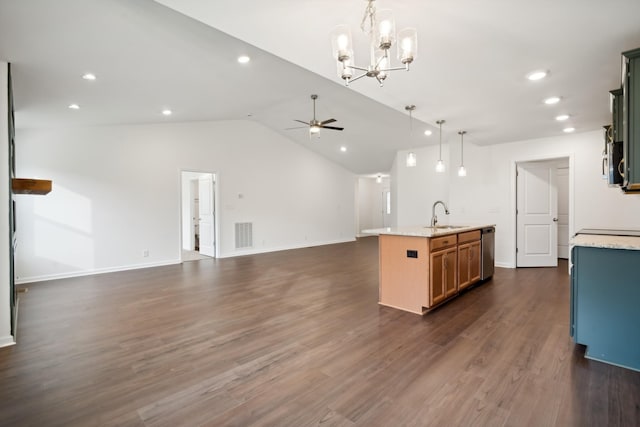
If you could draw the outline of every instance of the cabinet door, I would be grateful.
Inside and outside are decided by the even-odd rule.
[[[445,291],[445,268],[444,270],[446,251],[431,252],[430,259],[430,299],[429,297],[430,307],[435,305],[442,301],[446,298]]]
[[[624,164],[625,173],[623,184],[624,191],[640,191],[640,49],[637,49],[623,53],[623,138]]]
[[[570,336],[576,341],[576,311],[575,309],[577,301],[577,279],[576,275],[577,271],[575,267],[578,260],[578,254],[577,247],[573,247],[572,252],[572,256],[573,264],[570,269],[571,286],[570,299]]]
[[[470,284],[476,283],[480,280],[481,274],[481,241],[477,241],[470,244],[469,257],[469,276]]]
[[[479,281],[481,272],[481,260],[480,256],[481,248],[480,240],[468,243],[458,246],[458,290],[461,290]]]
[[[445,297],[447,298],[454,295],[458,292],[457,267],[457,248],[454,247],[447,250],[444,257],[444,269],[445,275],[444,279],[445,289]]]
[[[459,280],[458,285],[458,289],[463,289],[471,284],[470,277],[469,261],[470,257],[471,244],[463,244],[458,247],[458,276]]]
[[[435,305],[449,297],[456,294],[458,290],[457,283],[457,248],[454,247],[431,253],[430,266],[431,273],[430,282],[430,306]]]

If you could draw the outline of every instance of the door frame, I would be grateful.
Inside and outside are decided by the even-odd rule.
[[[178,218],[178,226],[179,234],[178,245],[180,262],[183,262],[182,256],[183,236],[183,221],[182,202],[184,195],[182,181],[184,172],[203,174],[211,174],[213,177],[213,183],[212,190],[214,194],[213,200],[214,208],[214,233],[215,237],[214,258],[219,258],[220,254],[220,233],[219,208],[219,182],[220,178],[219,173],[214,171],[191,168],[181,168],[178,173],[179,199],[177,204],[179,213]]]
[[[575,159],[573,153],[548,155],[528,156],[510,160],[510,212],[509,228],[513,237],[509,244],[510,253],[514,255],[510,268],[517,268],[517,255],[516,253],[517,245],[517,163],[523,163],[541,161],[551,161],[565,159],[569,159],[569,219],[568,224],[570,236],[574,234],[574,191],[575,185],[574,181]],[[571,251],[569,251],[569,258],[568,267],[570,270],[571,260]]]

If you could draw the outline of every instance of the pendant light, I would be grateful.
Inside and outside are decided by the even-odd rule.
[[[461,164],[458,170],[458,176],[463,177],[467,176],[466,168],[464,167],[463,158],[463,142],[464,134],[466,134],[466,131],[459,131],[458,133],[461,137]]]
[[[445,172],[446,168],[444,163],[442,159],[442,124],[445,123],[445,120],[439,120],[435,123],[439,125],[439,134],[440,132],[439,141],[439,158],[437,162],[435,170],[437,171],[435,172],[441,173]]]
[[[417,164],[417,158],[415,153],[413,152],[409,152],[407,155],[406,162],[406,166],[409,167],[415,167]]]
[[[410,151],[407,155],[406,162],[406,166],[409,167],[415,167],[417,164],[417,157],[415,153]],[[413,105],[409,105],[405,106],[405,110],[408,111],[409,115],[409,122],[410,138],[412,135],[412,113],[416,108],[416,106],[412,104]]]

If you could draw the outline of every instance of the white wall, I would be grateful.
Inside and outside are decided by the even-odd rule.
[[[392,182],[398,189],[396,209],[398,226],[428,224],[431,214],[431,206],[434,201],[440,199],[448,203],[451,213],[448,219],[438,211],[439,221],[459,224],[472,223],[496,224],[496,264],[505,267],[515,267],[515,162],[567,157],[570,163],[570,205],[572,212],[569,227],[570,236],[582,228],[631,228],[636,229],[640,227],[640,195],[625,195],[618,189],[609,188],[601,177],[600,165],[603,146],[601,131],[584,133],[481,147],[465,142],[464,162],[467,169],[467,177],[457,177],[460,155],[460,145],[454,143],[447,147],[447,157],[442,156],[447,165],[447,173],[440,177],[433,171],[437,157],[437,146],[414,150],[419,155],[416,168],[407,168],[405,162],[407,151],[398,152],[392,173]],[[455,159],[452,165],[447,159]]]
[[[0,347],[13,344],[13,338],[11,334],[10,285],[10,239],[9,210],[8,206],[10,202],[9,185],[10,172],[9,167],[8,111],[8,64],[0,61],[0,205],[0,323]]]
[[[569,227],[570,236],[582,228],[638,228],[640,224],[640,195],[625,195],[618,189],[608,188],[605,181],[601,179],[600,163],[603,146],[601,131],[584,133],[481,147],[465,143],[465,163],[469,176],[461,178],[451,171],[450,197],[451,221],[456,223],[475,222],[496,223],[496,265],[515,267],[515,162],[565,157],[570,158],[570,207],[572,211]],[[459,158],[459,147],[455,145],[451,151],[451,158]]]
[[[413,167],[406,167],[406,157],[409,151],[399,151],[396,156],[392,179],[397,183],[392,190],[392,212],[396,211],[394,226],[429,225],[431,218],[432,206],[434,202],[441,200],[448,204],[449,196],[449,172],[451,168],[448,159],[448,145],[443,144],[443,160],[448,168],[446,173],[436,173],[435,166],[439,156],[439,146],[431,146],[411,150],[417,156],[417,165]],[[440,206],[437,208],[440,223],[447,223]],[[393,202],[393,192],[394,188],[396,193],[395,206]]]
[[[358,214],[357,229],[360,236],[360,230],[380,228],[384,227],[383,211],[384,207],[383,198],[384,192],[390,190],[390,184],[388,176],[383,178],[381,183],[376,183],[376,178],[368,177],[359,177],[357,194],[358,204]]]
[[[17,170],[20,175],[53,179],[53,191],[45,197],[20,197],[17,208],[19,253],[16,259],[17,276],[21,282],[178,262],[180,248],[181,170],[216,170],[218,182],[220,257],[230,256],[353,240],[355,235],[355,175],[257,123],[248,121],[211,122],[37,130],[21,130],[17,132]],[[253,222],[254,248],[237,251],[234,246],[234,222]],[[149,258],[143,258],[142,251],[149,249]]]

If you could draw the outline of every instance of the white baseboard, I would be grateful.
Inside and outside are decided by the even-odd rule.
[[[357,238],[368,237],[377,237],[378,235],[379,234],[362,233],[357,233],[356,236]]]
[[[77,277],[108,273],[161,266],[180,264],[182,260],[170,260],[160,262],[140,264],[126,266],[86,270],[38,276],[30,276],[22,277],[16,280],[16,284],[20,285],[25,284],[44,281]],[[249,249],[220,255],[219,258],[226,258],[287,250],[334,244],[351,242],[355,241],[355,236],[350,238],[308,243],[293,245],[255,249]]]
[[[181,260],[171,260],[169,261],[165,261],[125,266],[86,270],[48,275],[34,276],[22,277],[16,280],[16,284],[24,284],[44,281],[77,277],[108,273],[138,269],[171,265],[180,264]]]
[[[219,258],[227,258],[239,256],[250,255],[288,250],[327,245],[351,242],[355,241],[355,237],[351,237],[351,238],[326,241],[319,242],[315,242],[293,245],[255,249],[251,248],[246,250],[238,251],[220,255]]]
[[[11,346],[16,344],[14,340],[13,336],[9,335],[8,336],[2,337],[0,337],[0,348],[3,347]]]
[[[509,263],[497,262],[495,262],[495,267],[506,268],[516,268],[516,266]]]

